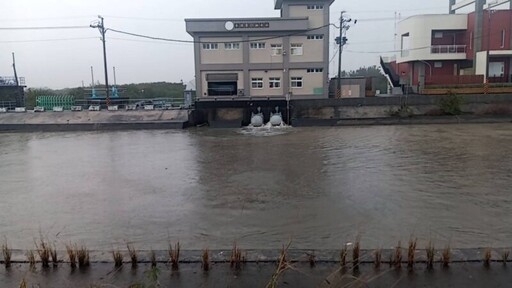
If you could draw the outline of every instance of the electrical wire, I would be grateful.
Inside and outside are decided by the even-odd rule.
[[[68,38],[50,39],[30,40],[18,40],[4,41],[0,41],[0,43],[23,43],[42,42],[47,42],[68,41],[81,40],[94,39],[98,39],[98,37],[83,37],[79,38]]]
[[[111,28],[108,28],[107,31],[110,31],[131,36],[155,40],[172,42],[181,43],[191,43],[204,44],[208,44],[219,43],[217,42],[209,42],[190,40],[173,39],[167,38],[157,37],[140,34],[123,31]],[[252,40],[244,40],[232,41],[229,43],[246,43],[250,42],[277,39],[284,37],[288,37],[292,36],[301,35],[305,33],[318,30],[329,26],[334,24],[328,24],[315,28],[309,29],[302,31],[294,33],[270,37],[254,39]]]
[[[41,26],[37,26],[39,27],[0,27],[0,30],[49,30],[68,29],[81,29],[90,28],[90,26],[45,26],[47,27]]]

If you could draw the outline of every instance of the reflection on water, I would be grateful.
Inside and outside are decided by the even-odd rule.
[[[432,239],[441,245],[449,242],[455,247],[509,246],[512,203],[509,193],[512,182],[512,132],[510,124],[493,125],[456,125],[325,128],[289,128],[202,129],[185,131],[143,131],[92,133],[0,134],[0,235],[4,235],[18,248],[30,248],[40,232],[52,239],[63,242],[73,241],[82,242],[94,249],[111,249],[113,245],[134,241],[138,248],[166,249],[168,240],[179,240],[185,249],[228,248],[235,239],[243,248],[277,248],[292,238],[294,248],[339,248],[342,243],[361,235],[365,247],[390,247],[399,240],[405,241],[412,235],[424,240]]]

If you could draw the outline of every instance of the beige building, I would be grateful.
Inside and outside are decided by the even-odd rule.
[[[187,31],[194,39],[197,98],[211,98],[242,99],[258,97],[284,98],[287,94],[294,99],[317,99],[328,98],[329,32],[329,9],[334,0],[275,0],[275,9],[281,10],[281,18],[209,19],[186,19]]]

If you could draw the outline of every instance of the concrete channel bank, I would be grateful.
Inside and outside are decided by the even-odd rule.
[[[249,125],[252,113],[256,113],[259,108],[264,114],[264,121],[268,122],[271,115],[277,108],[282,114],[284,121],[296,127],[313,126],[340,126],[385,125],[436,124],[482,123],[512,123],[512,95],[504,94],[496,95],[463,95],[461,108],[464,115],[456,116],[434,116],[439,110],[439,103],[443,96],[428,96],[424,95],[335,99],[311,100],[292,100],[288,103],[285,99],[252,99],[243,97],[230,100],[203,100],[196,102],[195,109],[185,110],[124,111],[36,112],[14,113],[0,113],[0,132],[75,131],[115,130],[152,129],[182,129],[199,125],[207,125],[213,128],[237,128]],[[392,116],[407,106],[407,117]]]

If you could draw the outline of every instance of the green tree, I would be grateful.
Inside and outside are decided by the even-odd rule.
[[[341,76],[344,77],[365,77],[372,78],[373,88],[382,92],[387,92],[388,82],[384,74],[378,66],[374,65],[373,66],[361,67],[355,70],[346,71],[342,71]]]

